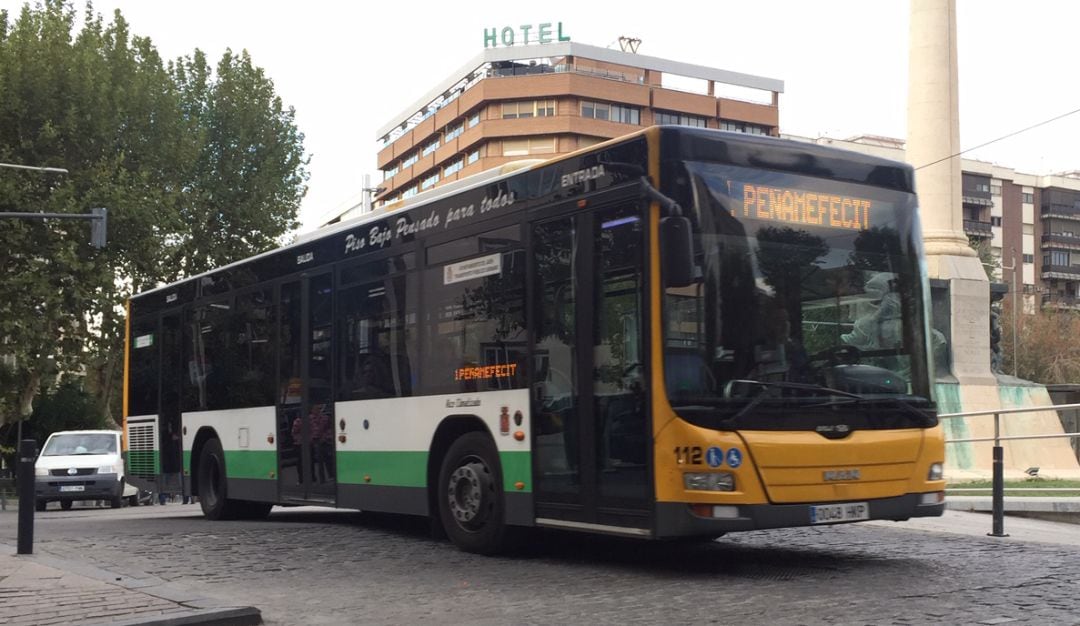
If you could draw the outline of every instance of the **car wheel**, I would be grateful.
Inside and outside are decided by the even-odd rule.
[[[127,497],[127,503],[129,507],[135,507],[139,505],[138,494]]]

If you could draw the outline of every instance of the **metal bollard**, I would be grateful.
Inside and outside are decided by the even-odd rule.
[[[35,474],[34,467],[36,458],[37,446],[34,440],[27,439],[20,442],[18,457],[18,482],[19,502],[17,554],[32,554],[33,544],[33,530],[35,507]]]
[[[1000,440],[999,414],[995,414],[994,432],[992,492],[992,531],[988,536],[999,537],[1008,537],[1003,528],[1004,522],[1004,509],[1003,450]]]

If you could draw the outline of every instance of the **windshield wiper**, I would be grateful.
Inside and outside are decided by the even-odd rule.
[[[725,388],[725,392],[730,392],[731,387],[736,384],[750,385],[754,385],[766,388],[791,389],[795,390],[824,392],[830,395],[842,396],[847,398],[860,399],[864,399],[861,395],[812,383],[801,383],[786,381],[761,381],[749,379],[737,379],[728,382]]]
[[[791,389],[795,390],[823,392],[833,395],[843,396],[847,400],[834,402],[848,402],[861,401],[863,397],[856,394],[819,385],[806,383],[799,383],[783,381],[732,380],[728,384],[726,388],[729,392],[733,383],[741,383],[749,385],[756,385],[765,388],[746,405],[736,413],[726,420],[731,421],[736,421],[748,415],[770,395],[765,392],[769,389]]]
[[[880,403],[886,403],[896,407],[908,414],[919,418],[922,423],[926,426],[934,426],[937,422],[934,416],[929,415],[926,411],[915,406],[905,399],[898,397],[890,397],[884,398],[878,397],[870,398],[858,396],[851,399],[833,400],[814,405],[814,407],[824,407],[844,405],[860,405]]]

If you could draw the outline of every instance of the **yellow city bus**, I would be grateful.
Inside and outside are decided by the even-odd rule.
[[[544,527],[654,539],[718,536],[731,531],[940,515],[944,509],[943,434],[936,417],[928,341],[928,298],[912,169],[905,164],[813,145],[704,129],[657,126],[573,154],[511,171],[481,173],[322,231],[302,241],[130,299],[125,404],[128,475],[158,484],[180,475],[185,493],[197,495],[207,518],[264,517],[274,504],[306,504],[429,516],[464,550],[494,553],[521,527]]]

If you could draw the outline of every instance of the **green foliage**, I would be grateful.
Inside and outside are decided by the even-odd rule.
[[[37,440],[40,447],[50,433],[66,430],[93,429],[105,429],[109,427],[97,406],[96,399],[87,392],[76,382],[63,382],[55,390],[43,392],[34,403],[34,409],[30,419],[24,424],[23,437]]]
[[[95,206],[109,209],[108,244],[102,251],[90,248],[88,220],[0,220],[0,343],[0,424],[30,413],[33,397],[62,372],[85,372],[88,391],[98,400],[98,414],[118,417],[124,330],[123,302],[130,294],[270,249],[294,227],[307,176],[302,134],[295,127],[293,110],[284,108],[268,76],[245,53],[226,52],[214,72],[201,51],[165,64],[148,38],[135,36],[118,10],[108,24],[87,5],[82,27],[76,32],[75,10],[64,0],[46,0],[33,7],[25,4],[15,21],[0,13],[0,162],[67,168],[69,176],[0,168],[0,210],[86,214]]]

